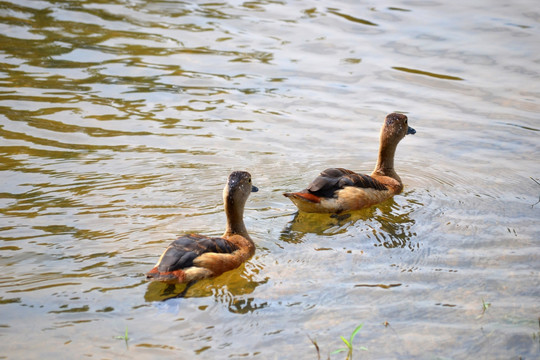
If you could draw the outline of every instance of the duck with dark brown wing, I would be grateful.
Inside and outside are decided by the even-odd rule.
[[[243,218],[245,204],[251,192],[258,191],[257,187],[252,185],[251,175],[244,171],[235,171],[230,174],[226,185],[223,191],[224,206],[227,219],[226,229],[222,237],[211,237],[195,234],[185,235],[172,242],[160,257],[156,265],[146,275],[147,279],[177,283],[191,283],[204,278],[214,277],[238,267],[255,253],[255,246],[246,229]]]
[[[330,168],[325,170],[305,189],[299,192],[284,193],[301,211],[311,213],[339,213],[345,211],[357,210],[377,204],[401,192],[404,187],[394,168],[394,156],[398,144],[407,134],[416,134],[415,130],[408,125],[408,117],[402,114],[392,113],[386,116],[380,135],[380,143],[378,160],[374,170],[371,175],[359,174],[343,168]]]

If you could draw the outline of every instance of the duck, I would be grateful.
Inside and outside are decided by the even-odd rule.
[[[380,203],[403,191],[403,184],[394,167],[394,157],[398,143],[407,135],[415,134],[416,130],[409,126],[407,116],[400,113],[391,113],[386,116],[380,132],[380,143],[377,163],[371,175],[361,174],[342,168],[328,168],[321,172],[305,189],[298,192],[287,192],[283,195],[291,200],[300,211],[310,213],[333,213],[338,214],[343,212],[363,209]]]
[[[247,199],[252,192],[257,192],[258,188],[252,184],[252,179],[250,173],[243,171],[234,171],[229,176],[223,191],[224,209],[226,216],[226,224],[225,231],[221,237],[213,237],[197,234],[190,234],[184,235],[175,240],[166,248],[153,268],[146,274],[146,278],[151,281],[160,281],[170,283],[185,283],[189,286],[199,280],[218,276],[225,272],[235,269],[255,254],[255,245],[248,233],[243,219],[244,209]]]

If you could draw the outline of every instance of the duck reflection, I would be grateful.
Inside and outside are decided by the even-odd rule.
[[[250,294],[260,285],[265,284],[268,280],[267,278],[259,281],[253,279],[254,276],[244,269],[244,271],[231,271],[217,278],[204,280],[191,284],[186,284],[159,282],[149,282],[144,298],[148,302],[164,302],[174,299],[190,298],[213,297],[215,301],[226,305],[231,313],[245,314],[266,307],[267,303],[258,304],[254,298],[245,296]]]
[[[423,205],[412,199],[407,199],[405,204],[398,204],[393,198],[379,205],[362,210],[331,215],[299,212],[295,213],[293,218],[281,232],[280,239],[285,242],[294,243],[303,242],[306,234],[316,234],[322,236],[333,236],[352,231],[353,226],[366,237],[374,240],[374,245],[389,248],[410,248],[413,252],[418,246],[414,240],[416,236],[413,228],[415,221],[411,215],[417,207]]]
[[[162,282],[149,282],[148,285],[147,290],[144,297],[146,302],[161,301],[168,300],[174,298],[179,298],[185,296],[189,287],[187,284],[173,284]]]

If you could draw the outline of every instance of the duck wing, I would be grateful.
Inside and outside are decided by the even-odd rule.
[[[194,234],[189,234],[181,237],[171,243],[162,255],[158,263],[157,268],[159,272],[169,272],[193,266],[193,260],[204,253],[231,253],[238,250],[237,246],[223,238],[215,237],[210,237]]]
[[[361,188],[371,188],[377,190],[387,190],[387,187],[375,179],[368,175],[355,173],[353,171],[342,168],[329,168],[320,173],[320,175],[311,182],[306,189],[308,192],[321,197],[334,197],[335,192],[346,187],[351,186]]]

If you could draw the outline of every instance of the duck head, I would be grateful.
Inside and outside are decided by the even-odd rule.
[[[408,125],[408,119],[406,115],[397,113],[392,113],[387,115],[383,126],[381,130],[381,143],[385,143],[396,144],[407,135],[413,135],[417,131]]]
[[[241,206],[243,209],[243,206],[246,202],[251,192],[257,192],[258,188],[252,185],[251,174],[245,171],[234,171],[229,175],[227,183],[223,191],[224,202],[232,206]]]

